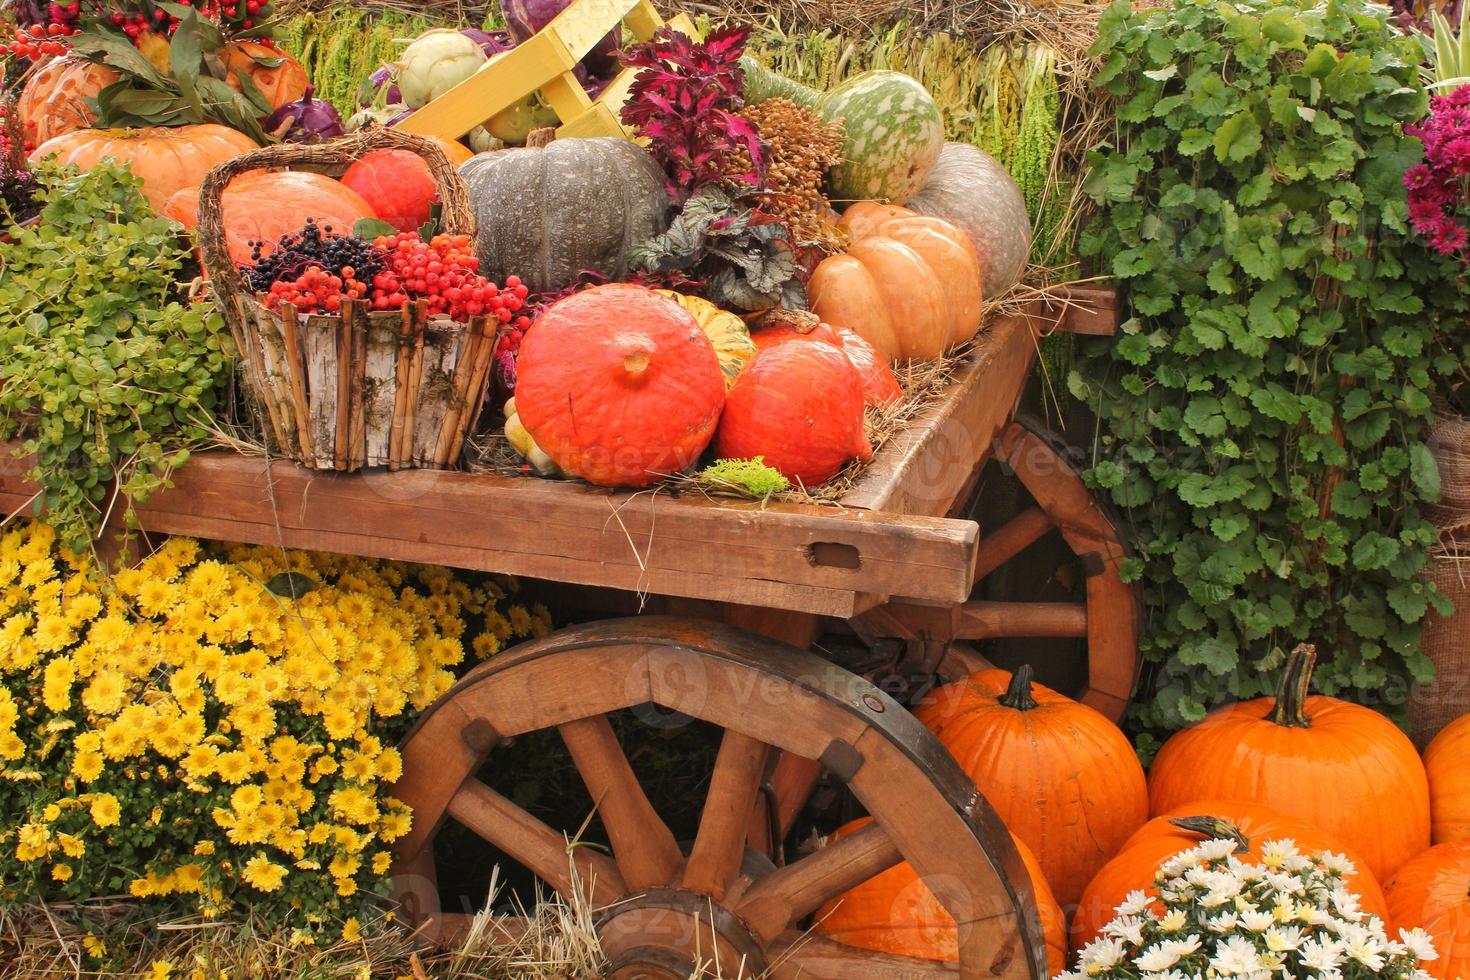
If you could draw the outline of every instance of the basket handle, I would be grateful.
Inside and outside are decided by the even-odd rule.
[[[344,168],[372,149],[404,149],[416,153],[427,163],[442,205],[442,226],[447,233],[475,235],[476,227],[467,187],[436,141],[385,127],[375,127],[322,143],[281,143],[246,152],[213,168],[201,184],[199,202],[199,228],[205,267],[211,277],[222,312],[236,337],[243,335],[235,298],[249,293],[239,271],[228,252],[222,201],[224,190],[235,177],[254,170],[277,170],[295,166]]]

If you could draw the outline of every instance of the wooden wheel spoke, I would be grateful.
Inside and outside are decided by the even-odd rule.
[[[635,892],[676,881],[683,862],[683,856],[672,834],[650,803],[629,763],[606,716],[597,716],[559,725],[559,731],[603,821],[618,868],[628,889]]]
[[[450,816],[505,853],[552,886],[558,893],[570,900],[582,895],[589,897],[595,907],[605,907],[623,896],[627,891],[617,867],[612,860],[584,846],[570,845],[564,836],[477,779],[471,778],[464,783],[448,805]]]
[[[1050,637],[1081,638],[1089,635],[1088,608],[1087,603],[1045,602],[1015,602],[972,600],[960,606],[957,619],[956,638],[968,640],[992,639],[1006,637]]]
[[[683,877],[683,887],[720,899],[740,870],[752,813],[766,769],[770,748],[766,743],[732,730],[725,730],[713,769],[697,835]]]
[[[770,951],[771,966],[770,975],[776,978],[799,978],[805,980],[888,980],[899,977],[909,980],[952,980],[962,975],[957,963],[874,952],[844,944],[810,934],[787,933],[780,938]]]
[[[762,940],[769,942],[827,901],[897,864],[902,858],[897,846],[880,824],[872,822],[855,832],[836,840],[800,861],[779,869],[756,882],[745,894],[736,909],[737,913]]]
[[[974,575],[974,580],[978,582],[1047,534],[1053,527],[1051,520],[1042,508],[1033,506],[990,533],[982,535],[977,552]]]

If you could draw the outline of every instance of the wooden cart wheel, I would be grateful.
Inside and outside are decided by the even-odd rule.
[[[457,821],[530,870],[562,895],[590,898],[610,977],[680,980],[695,975],[837,978],[1044,977],[1045,949],[1028,880],[1004,826],[944,749],[911,715],[873,685],[820,658],[740,629],[696,620],[642,616],[575,627],[521,646],[477,667],[427,711],[403,742],[404,772],[393,793],[414,808],[413,828],[395,847],[394,885],[401,912],[428,940],[446,945],[465,935],[473,918],[440,911],[432,845],[446,819]],[[959,964],[877,954],[828,941],[807,932],[808,919],[823,903],[902,860],[910,861],[959,926]],[[698,830],[691,846],[682,848],[650,804],[607,719],[607,713],[650,703],[724,728]],[[866,828],[781,868],[749,858],[745,844],[750,815],[774,749],[814,760],[843,780],[874,819]],[[597,807],[612,854],[569,844],[562,829],[550,827],[476,778],[500,741],[550,727],[558,730]]]
[[[1009,466],[1032,499],[1034,504],[995,530],[982,534],[975,574],[978,583],[1055,528],[1081,562],[1086,578],[1086,600],[1080,603],[971,601],[963,607],[958,635],[961,639],[978,640],[1017,637],[1075,637],[1087,640],[1088,684],[1079,699],[1117,721],[1126,710],[1139,668],[1138,642],[1141,630],[1141,605],[1135,588],[1120,578],[1120,562],[1132,553],[1111,509],[1094,497],[1061,447],[1037,420],[1019,415],[998,439],[996,459]]]

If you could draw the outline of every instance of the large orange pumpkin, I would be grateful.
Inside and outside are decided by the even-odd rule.
[[[1033,850],[1058,900],[1066,907],[1076,902],[1094,874],[1147,818],[1148,803],[1144,772],[1126,736],[1098,711],[1032,682],[1032,668],[1024,665],[1012,675],[1002,670],[984,670],[932,692],[915,710],[916,716],[938,736],[996,810],[1009,829]]]
[[[564,471],[598,485],[642,487],[694,465],[714,432],[725,396],[724,379],[715,349],[693,316],[674,300],[637,285],[615,283],[584,290],[554,304],[527,331],[517,356],[516,402],[519,418],[535,442]]]
[[[814,915],[815,931],[847,945],[878,952],[953,962],[958,962],[958,938],[953,919],[934,896],[908,862],[901,862],[831,901]],[[1029,876],[1046,945],[1049,977],[1064,971],[1067,951],[1065,917],[1030,849],[1013,834],[1012,839]],[[834,839],[850,834],[871,821],[865,817],[844,826],[832,835]]]
[[[715,441],[715,452],[720,458],[741,459],[763,457],[766,464],[782,473],[787,479],[809,487],[831,480],[850,459],[871,459],[872,450],[865,433],[863,379],[841,348],[815,340],[768,345],[745,367],[730,390]]]
[[[302,98],[309,83],[306,71],[300,63],[274,46],[255,41],[242,40],[229,42],[223,53],[223,61],[228,73],[225,82],[237,91],[242,88],[236,72],[246,75],[269,103],[272,110]]]
[[[1307,696],[1316,652],[1305,644],[1291,653],[1276,698],[1262,698],[1218,708],[1195,726],[1172,735],[1155,758],[1149,777],[1151,809],[1155,815],[1203,800],[1233,799],[1257,802],[1306,821],[1341,840],[1364,858],[1374,875],[1384,880],[1401,864],[1430,845],[1429,788],[1425,768],[1409,739],[1390,720],[1367,708],[1326,696]]]
[[[262,254],[268,254],[281,236],[301,229],[309,216],[320,225],[342,233],[349,233],[359,219],[376,217],[371,207],[354,191],[329,177],[309,172],[277,172],[251,171],[233,179],[224,192],[222,204],[228,251],[233,261],[240,265],[251,261],[251,240],[267,243]],[[183,189],[169,199],[163,213],[192,230],[198,225],[199,190],[197,186]]]
[[[245,134],[215,123],[176,127],[156,127],[132,129],[82,129],[56,137],[39,146],[30,156],[33,161],[52,156],[60,163],[87,170],[109,157],[126,166],[143,182],[142,191],[154,209],[162,211],[171,196],[181,189],[199,184],[208,171],[222,162],[256,148],[256,143]]]
[[[353,162],[341,176],[341,183],[355,191],[368,203],[380,219],[402,232],[417,230],[429,220],[439,193],[434,178],[425,160],[415,152],[404,149],[389,148],[369,151]]]
[[[864,203],[851,207],[843,220],[852,241],[847,253],[825,258],[813,272],[807,288],[812,310],[825,322],[855,331],[891,360],[930,359],[973,337],[980,325],[982,310],[981,269],[974,249],[966,234],[944,220],[899,213],[904,210]]]
[[[1126,841],[1118,855],[1106,864],[1089,883],[1073,915],[1070,936],[1072,950],[1079,950],[1095,940],[1131,891],[1143,891],[1155,897],[1154,876],[1160,866],[1170,858],[1212,837],[1238,840],[1237,853],[1254,861],[1261,860],[1261,847],[1268,841],[1292,839],[1301,850],[1312,855],[1328,851],[1347,856],[1358,870],[1346,880],[1350,889],[1359,897],[1364,911],[1384,918],[1387,912],[1380,884],[1364,862],[1334,838],[1307,823],[1258,804],[1235,801],[1205,801],[1168,812],[1147,822]]]
[[[37,147],[55,137],[89,127],[95,118],[85,100],[96,96],[102,89],[119,80],[119,74],[112,68],[94,63],[78,56],[69,56],[52,60],[40,68],[26,84],[16,106],[26,144]]]
[[[1437,844],[1470,839],[1470,715],[1465,715],[1441,730],[1425,751],[1424,759],[1430,786],[1433,843]]]
[[[1388,921],[1395,936],[1400,929],[1422,928],[1429,934],[1439,955],[1437,959],[1421,963],[1421,968],[1439,980],[1470,980],[1470,839],[1435,846],[1414,858],[1401,867],[1387,885]]]

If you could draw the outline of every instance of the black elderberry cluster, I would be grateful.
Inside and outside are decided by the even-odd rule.
[[[384,264],[385,257],[382,251],[365,239],[334,233],[330,225],[321,228],[313,218],[308,218],[302,230],[282,236],[271,253],[263,256],[264,242],[251,241],[252,261],[241,269],[248,285],[254,292],[266,292],[278,281],[295,281],[309,268],[319,268],[339,276],[343,268],[353,268],[356,280],[371,283]]]

